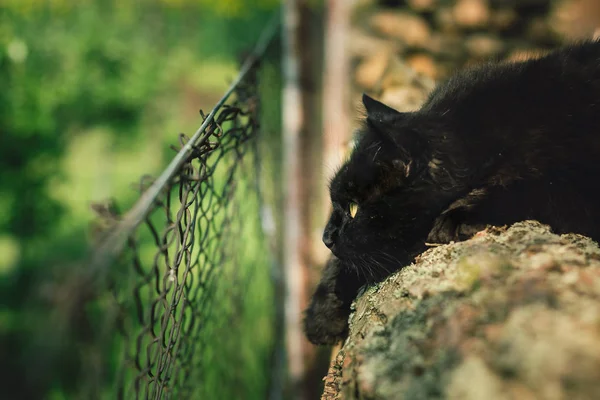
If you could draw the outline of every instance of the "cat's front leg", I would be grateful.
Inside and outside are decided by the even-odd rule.
[[[427,243],[438,244],[446,244],[451,242],[455,242],[467,240],[486,228],[486,224],[477,224],[464,222],[458,213],[448,213],[437,218],[432,229],[427,238]]]
[[[350,313],[350,307],[360,288],[366,283],[359,278],[355,271],[344,265],[342,261],[332,256],[325,267],[320,281],[311,299],[310,304],[305,313],[304,322],[304,330],[307,337],[313,344],[322,345],[332,345],[344,340],[348,333],[348,320]]]
[[[584,212],[579,215],[575,215],[578,208],[573,206],[573,200],[560,194],[569,192],[569,186],[563,182],[554,182],[548,179],[527,180],[521,179],[510,184],[492,185],[473,190],[463,197],[455,201],[436,219],[427,239],[431,243],[447,243],[451,241],[460,241],[469,239],[476,233],[484,229],[488,226],[499,226],[510,225],[520,221],[531,219],[548,224],[559,231],[585,232],[583,228],[587,220]],[[585,211],[586,199],[580,199],[581,209]],[[565,226],[563,221],[573,221]],[[576,192],[576,188],[571,191]]]
[[[477,189],[472,191],[466,196],[455,201],[440,215],[435,220],[433,226],[427,237],[427,242],[431,243],[442,244],[459,241],[467,240],[486,227],[485,216],[481,216],[479,210],[481,206],[487,199],[487,189]]]

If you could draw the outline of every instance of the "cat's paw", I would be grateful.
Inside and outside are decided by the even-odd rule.
[[[350,312],[349,308],[345,306],[334,294],[330,293],[321,298],[314,299],[309,307],[306,311],[304,319],[304,329],[306,336],[310,342],[316,345],[333,345],[341,341],[345,340],[348,334],[348,320]]]
[[[432,229],[428,235],[427,240],[428,243],[444,244],[454,241],[455,242],[467,240],[474,236],[478,232],[485,229],[486,225],[484,224],[474,224],[465,222],[463,215],[455,210],[452,210],[439,216],[435,221]]]

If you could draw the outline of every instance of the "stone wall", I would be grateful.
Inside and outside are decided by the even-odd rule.
[[[417,261],[366,292],[355,303],[350,325],[350,335],[330,369],[322,399],[442,399],[471,400],[600,399],[600,247],[590,239],[577,235],[554,235],[547,226],[526,220],[509,228],[490,228],[469,241],[432,248],[420,256]]]

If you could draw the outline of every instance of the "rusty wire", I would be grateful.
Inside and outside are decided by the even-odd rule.
[[[224,264],[232,261],[236,254],[234,239],[234,219],[247,218],[239,214],[241,196],[236,196],[240,179],[253,179],[249,172],[254,165],[252,147],[248,142],[255,138],[258,130],[257,114],[258,102],[253,84],[246,80],[235,91],[235,102],[222,108],[209,127],[210,136],[201,146],[195,146],[176,177],[165,188],[163,196],[155,202],[155,207],[138,231],[128,239],[128,248],[124,253],[134,273],[118,273],[109,279],[118,309],[118,330],[124,341],[115,390],[117,398],[188,398],[194,393],[193,388],[202,381],[202,370],[209,367],[198,360],[206,350],[207,340],[203,335],[203,328],[214,321],[213,311],[216,292],[221,290],[228,295],[243,296],[243,290],[229,291],[220,284],[219,279],[237,280],[235,275],[241,272],[252,275],[252,271],[224,270]],[[149,235],[156,251],[144,260],[140,243],[142,235]],[[184,135],[179,136],[182,149],[189,139]],[[122,284],[119,280],[134,281],[133,285]],[[252,195],[252,191],[244,190],[243,196]]]
[[[275,34],[278,22],[276,17],[262,36],[256,49],[242,66],[240,74],[219,103],[208,115],[201,114],[203,122],[192,138],[180,133],[175,157],[160,177],[155,180],[145,176],[139,182],[140,199],[129,211],[121,215],[114,204],[94,205],[99,217],[96,226],[98,239],[88,260],[65,270],[70,271],[47,288],[53,309],[51,334],[41,335],[42,339],[58,343],[54,356],[39,360],[39,370],[51,371],[74,353],[78,372],[73,376],[76,398],[143,399],[219,398],[219,390],[207,386],[207,375],[218,376],[227,393],[236,393],[236,381],[243,378],[237,365],[243,363],[244,352],[261,350],[240,348],[243,335],[256,335],[255,324],[247,322],[248,294],[259,273],[269,268],[269,263],[256,263],[268,249],[260,228],[261,199],[257,175],[261,166],[257,151],[260,106],[258,75],[260,57]],[[236,398],[244,395],[241,383]],[[249,326],[254,330],[243,332]]]

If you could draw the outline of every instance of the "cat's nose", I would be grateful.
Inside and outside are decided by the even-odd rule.
[[[322,239],[324,244],[330,249],[334,246],[335,242],[334,232],[328,231],[326,230],[323,234],[323,235]]]

